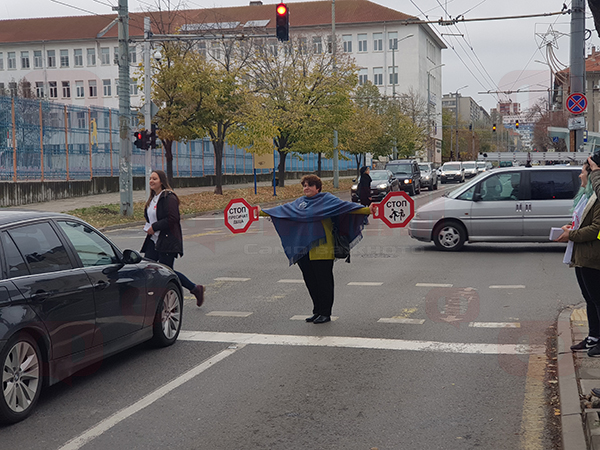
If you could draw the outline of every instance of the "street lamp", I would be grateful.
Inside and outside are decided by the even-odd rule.
[[[428,149],[427,160],[434,162],[435,158],[431,158],[433,151],[431,148],[431,120],[430,115],[431,117],[430,110],[431,106],[430,83],[430,73],[434,70],[442,67],[446,64],[438,64],[427,71],[427,127],[428,135],[427,133],[428,141]]]
[[[393,69],[392,78],[392,92],[394,99],[395,97],[395,90],[396,80],[398,73],[395,64],[395,51],[396,51],[398,47],[398,43],[406,39],[410,38],[414,36],[414,34],[409,34],[400,39],[396,39],[393,41],[392,52],[392,71]]]
[[[459,88],[455,91],[455,103],[456,129],[455,134],[456,132],[456,152],[457,158],[459,155],[458,132],[458,119],[459,111],[458,92],[461,90],[469,86],[467,85],[464,86]],[[452,153],[452,149],[451,147],[451,151]]]

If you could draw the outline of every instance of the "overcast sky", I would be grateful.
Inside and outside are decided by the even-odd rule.
[[[462,95],[471,96],[488,110],[496,105],[498,98],[507,99],[506,95],[493,95],[480,93],[490,91],[541,90],[548,89],[550,81],[550,71],[548,65],[541,63],[546,61],[545,41],[554,41],[553,49],[558,60],[565,65],[569,65],[569,47],[570,15],[507,20],[472,22],[448,27],[432,26],[449,47],[442,52],[443,72],[443,93],[455,92],[459,87]],[[564,0],[457,0],[373,0],[377,3],[423,19],[427,17],[432,20],[463,15],[467,19],[526,15],[561,11]],[[2,0],[0,6],[0,19],[112,13],[110,5],[117,4],[118,0]],[[186,0],[187,7],[194,8],[247,5],[249,0]],[[526,108],[540,96],[548,95],[543,93],[520,93],[512,96],[512,100],[521,103],[522,108]],[[593,45],[600,48],[600,42],[588,9],[586,25],[592,32],[586,43],[588,53]],[[159,0],[129,0],[129,9],[136,12],[148,9]],[[555,39],[545,35],[550,30],[555,30]],[[293,1],[289,0],[291,14],[293,15]],[[266,4],[279,2],[272,0],[262,0]],[[171,0],[171,4],[177,4],[179,0]]]

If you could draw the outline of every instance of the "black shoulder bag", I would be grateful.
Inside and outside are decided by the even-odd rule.
[[[332,220],[333,227],[332,231],[334,243],[334,257],[337,259],[345,259],[346,263],[350,263],[350,244],[348,236],[340,234],[338,224],[339,218],[335,216]]]

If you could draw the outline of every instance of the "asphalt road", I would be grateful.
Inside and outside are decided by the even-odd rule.
[[[70,380],[46,390],[34,415],[20,424],[0,429],[0,448],[55,449],[362,449],[552,449],[555,443],[544,378],[546,340],[563,305],[581,302],[573,271],[562,264],[563,245],[487,244],[467,245],[461,253],[444,253],[408,237],[405,230],[391,230],[372,219],[363,240],[352,252],[352,263],[335,262],[336,297],[333,322],[317,325],[304,323],[312,307],[298,267],[289,267],[271,222],[262,219],[243,235],[233,235],[224,227],[221,213],[184,221],[185,255],[175,267],[207,288],[205,305],[199,309],[186,294],[182,336],[175,346],[157,351],[143,345],[116,356]],[[143,237],[141,230],[130,229],[106,233],[122,248],[140,249]],[[434,194],[425,193],[417,198],[421,203]]]

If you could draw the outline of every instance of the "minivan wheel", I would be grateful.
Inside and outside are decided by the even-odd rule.
[[[457,222],[442,222],[436,226],[433,232],[433,240],[436,247],[441,250],[448,251],[458,251],[463,247],[466,240],[466,231],[463,225]]]
[[[153,334],[152,343],[158,347],[165,347],[171,345],[176,341],[182,326],[183,299],[181,294],[174,284],[169,283],[166,293],[159,303],[155,316],[153,327]]]
[[[2,377],[0,401],[0,423],[15,423],[23,420],[31,414],[39,398],[42,387],[42,357],[39,347],[34,339],[28,334],[22,333],[15,336],[8,341],[0,355],[0,362],[2,366]]]

